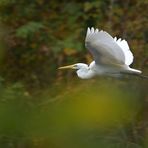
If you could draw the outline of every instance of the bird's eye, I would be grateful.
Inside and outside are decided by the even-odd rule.
[[[78,69],[78,65],[76,63],[74,66],[74,69]]]
[[[75,68],[79,67],[75,64],[74,67]]]

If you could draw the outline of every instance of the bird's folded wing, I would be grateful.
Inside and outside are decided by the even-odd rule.
[[[106,32],[104,31],[99,31],[97,28],[96,30],[93,28],[88,28],[85,41],[85,45],[87,49],[91,52],[95,60],[96,64],[119,64],[121,65],[126,64],[125,57],[126,56],[121,46],[117,43],[113,37]],[[129,64],[131,61],[127,63]]]

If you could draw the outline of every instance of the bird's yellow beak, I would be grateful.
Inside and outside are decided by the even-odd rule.
[[[75,67],[74,63],[73,65],[70,65],[57,68],[59,69],[76,69],[73,67]]]

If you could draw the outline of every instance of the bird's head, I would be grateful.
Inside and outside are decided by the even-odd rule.
[[[77,70],[82,69],[88,69],[88,65],[83,63],[77,63],[75,64],[70,65],[61,67],[57,68],[59,69],[73,69]]]
[[[95,76],[97,74],[93,71],[92,71],[88,65],[83,63],[77,63],[76,64],[60,67],[57,69],[75,69],[77,74],[79,78],[84,79],[89,79]]]

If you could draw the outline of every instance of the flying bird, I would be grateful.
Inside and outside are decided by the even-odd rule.
[[[78,63],[71,65],[67,66],[59,67],[59,69],[75,69],[77,74],[79,78],[84,79],[89,79],[97,75],[103,75],[117,77],[124,75],[122,74],[139,75],[139,77],[142,72],[141,71],[136,69],[130,68],[130,66],[132,63],[134,58],[132,53],[126,40],[119,38],[118,40],[117,37],[113,37],[108,33],[105,31],[96,29],[92,28],[88,28],[87,31],[85,41],[85,47],[89,50],[92,55],[94,59],[89,65],[82,63]]]

